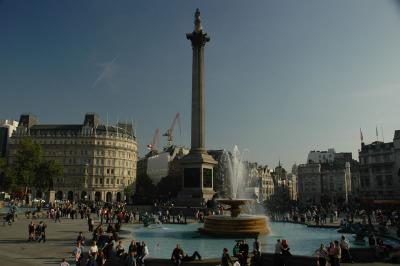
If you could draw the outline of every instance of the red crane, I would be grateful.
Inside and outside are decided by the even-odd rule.
[[[179,129],[180,130],[181,130],[180,119],[180,113],[178,112],[175,117],[169,129],[162,135],[167,137],[167,146],[171,146],[172,145],[173,137],[173,131],[176,124],[178,121]]]
[[[147,148],[152,151],[156,151],[157,150],[157,146],[159,142],[160,136],[160,131],[158,127],[155,132],[151,143],[147,145]]]

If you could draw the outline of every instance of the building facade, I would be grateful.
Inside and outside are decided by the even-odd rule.
[[[400,199],[400,174],[399,170],[400,166],[400,131],[396,130],[394,138],[394,141],[385,143],[380,141],[376,141],[369,144],[361,143],[361,150],[359,151],[360,169],[360,182],[361,186],[360,193],[361,198],[371,200],[377,199],[378,200],[387,200]]]
[[[36,118],[32,115],[21,115],[19,125],[9,141],[9,162],[13,162],[19,144],[23,138],[30,138],[33,142],[42,145],[44,160],[56,160],[63,168],[63,175],[53,179],[53,183],[56,199],[78,200],[82,199],[111,202],[124,200],[124,187],[129,186],[134,186],[136,178],[137,143],[132,124],[122,123],[112,126],[101,124],[97,114],[86,114],[83,124],[61,125],[39,124]]]
[[[0,120],[0,157],[5,157],[7,153],[7,146],[8,140],[12,135],[15,130],[16,130],[18,126],[18,122],[13,120]]]
[[[313,204],[319,204],[321,201],[322,190],[321,181],[321,164],[317,163],[307,164],[300,164],[297,169],[298,175],[298,198],[301,203],[308,204],[312,203]]]
[[[328,163],[333,162],[333,161],[335,157],[335,149],[331,148],[326,151],[310,151],[307,158],[307,163]]]
[[[268,168],[268,166],[259,166],[258,169],[259,177],[260,181],[259,188],[259,201],[262,202],[270,199],[271,197],[274,193],[274,184],[273,179],[271,173],[271,169]]]

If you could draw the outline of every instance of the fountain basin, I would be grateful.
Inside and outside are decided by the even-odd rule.
[[[267,220],[265,216],[247,215],[242,215],[234,218],[227,216],[219,215],[205,216],[204,227],[199,229],[200,232],[209,235],[216,237],[234,237],[249,238],[253,238],[259,235],[264,235],[270,233],[270,229],[267,225]]]

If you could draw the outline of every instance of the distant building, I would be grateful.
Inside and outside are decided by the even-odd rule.
[[[268,200],[274,193],[274,184],[273,179],[271,173],[271,169],[268,168],[268,166],[259,166],[258,169],[260,181],[259,188],[259,201],[262,202]]]
[[[0,120],[0,159],[1,157],[5,158],[7,156],[8,150],[8,145],[9,139],[18,126],[18,122],[13,120]],[[0,190],[2,190],[5,184],[4,174],[0,169]]]
[[[18,122],[13,120],[0,120],[0,157],[5,157],[7,152],[7,147],[8,139],[12,136],[13,132],[17,129],[18,125]]]
[[[360,184],[361,182],[360,196],[364,199],[372,199],[385,200],[400,199],[400,130],[396,130],[393,141],[385,143],[380,141],[376,141],[369,144],[361,143],[361,150],[359,151],[360,169]]]
[[[137,144],[132,124],[124,123],[119,123],[115,126],[101,124],[97,114],[86,114],[83,124],[54,125],[50,124],[39,124],[35,116],[28,114],[22,114],[17,129],[9,140],[9,162],[14,161],[21,139],[30,138],[33,142],[41,145],[43,149],[44,159],[58,161],[63,167],[64,172],[62,176],[53,179],[53,183],[56,194],[56,199],[66,199],[71,200],[86,199],[110,202],[124,200],[124,187],[134,185],[136,178]]]
[[[276,167],[272,173],[273,182],[275,187],[284,187],[288,189],[290,199],[293,200],[297,200],[298,198],[298,189],[297,170],[297,166],[293,165],[291,174],[289,173],[281,166],[280,161],[277,167]]]
[[[300,202],[304,203],[315,204],[319,204],[321,201],[322,189],[321,182],[322,184],[321,171],[321,164],[317,163],[310,163],[306,164],[300,164],[297,169],[298,173],[298,198]]]
[[[310,151],[307,158],[307,163],[329,163],[334,161],[335,157],[335,150],[332,148],[331,148],[326,151]]]
[[[145,157],[141,158],[138,162],[138,176],[142,175],[146,175],[152,180],[153,184],[157,185],[161,179],[169,175],[181,175],[181,171],[179,163],[175,163],[190,151],[183,147],[182,147],[172,145],[160,152],[150,151]]]

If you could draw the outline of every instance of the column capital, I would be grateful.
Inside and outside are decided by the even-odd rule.
[[[191,41],[192,45],[192,47],[198,47],[205,46],[206,43],[210,41],[210,39],[207,34],[202,31],[198,32],[193,31],[192,33],[188,33],[186,34],[186,38]]]

